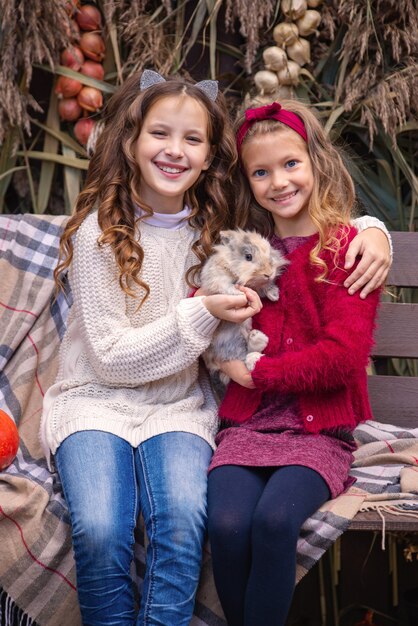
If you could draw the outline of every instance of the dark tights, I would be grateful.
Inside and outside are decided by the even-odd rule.
[[[291,466],[279,468],[259,468],[235,466],[220,466],[210,472],[208,486],[209,531],[216,588],[229,626],[281,626],[285,623],[294,590],[296,562],[296,545],[303,522],[317,510],[330,496],[327,484],[317,472],[301,466]]]

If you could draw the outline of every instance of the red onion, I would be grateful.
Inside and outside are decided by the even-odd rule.
[[[95,126],[96,122],[90,118],[86,117],[87,118],[82,118],[77,121],[74,127],[74,133],[76,138],[82,146],[86,145],[91,132]]]
[[[99,34],[91,32],[86,32],[81,35],[79,45],[86,57],[92,60],[97,62],[101,62],[105,55],[105,44],[102,38]]]
[[[61,64],[74,70],[79,71],[81,67],[84,62],[84,56],[80,48],[76,46],[72,46],[62,51],[60,59]]]
[[[80,71],[84,75],[94,78],[98,80],[103,80],[104,76],[104,70],[103,66],[99,63],[90,60],[86,60],[82,65]]]
[[[58,106],[58,111],[60,116],[62,120],[69,121],[74,121],[78,119],[82,113],[82,109],[78,103],[76,98],[64,98],[59,101]]]
[[[80,91],[82,87],[82,83],[81,83],[75,79],[64,76],[59,76],[55,89],[55,93],[57,94],[59,98],[70,98],[77,95]]]
[[[89,4],[84,4],[86,5],[81,6],[76,15],[76,19],[78,24],[83,31],[93,31],[100,30],[102,26],[102,20],[100,11],[94,6]]]
[[[101,92],[97,89],[90,87],[84,86],[78,94],[77,99],[78,104],[84,109],[88,111],[94,112],[98,110],[102,107],[103,103],[103,97]]]

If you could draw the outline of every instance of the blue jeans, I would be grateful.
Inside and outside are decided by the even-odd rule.
[[[55,459],[71,517],[79,602],[84,626],[119,626],[132,625],[187,626],[192,618],[195,594],[198,584],[207,517],[206,499],[207,491],[207,469],[212,453],[210,445],[197,435],[181,432],[166,433],[147,440],[136,449],[119,437],[100,431],[83,431],[69,436],[58,448]],[[146,558],[146,571],[139,614],[135,622],[134,601],[130,568],[133,558],[134,530],[140,510],[143,515],[149,542]]]

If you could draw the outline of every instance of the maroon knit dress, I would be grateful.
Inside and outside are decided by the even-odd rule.
[[[219,431],[216,440],[217,446],[208,471],[223,465],[233,465],[259,467],[276,467],[294,465],[300,465],[313,469],[321,475],[328,485],[332,499],[348,488],[354,481],[348,474],[353,458],[352,454],[356,447],[353,436],[348,429],[337,429],[326,433],[312,434],[305,431],[298,410],[298,401],[296,395],[264,392],[259,408],[254,415],[242,424],[229,424]],[[271,242],[274,247],[286,255],[308,240],[306,237],[290,237],[282,240],[274,236]]]

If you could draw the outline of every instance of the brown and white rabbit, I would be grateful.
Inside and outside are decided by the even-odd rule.
[[[243,293],[236,287],[240,285],[250,287],[262,297],[266,297],[273,302],[279,299],[279,290],[275,281],[288,263],[280,252],[272,248],[268,240],[255,232],[238,229],[222,231],[220,235],[220,243],[214,246],[213,253],[206,261],[201,271],[201,287],[209,294],[222,294],[237,295]],[[205,363],[211,373],[219,372],[219,363],[233,359],[245,360],[248,353],[252,352],[261,353],[268,344],[268,337],[261,331],[252,329],[251,318],[240,324],[221,321],[213,337],[211,344],[203,355]],[[218,373],[222,383],[227,384],[230,378],[223,373]]]

